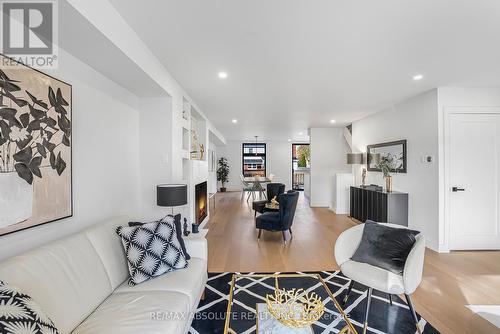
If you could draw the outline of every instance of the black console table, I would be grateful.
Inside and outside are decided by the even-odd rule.
[[[408,194],[400,192],[388,192],[368,187],[358,187],[350,186],[350,216],[362,222],[368,220],[372,220],[378,222],[385,222],[408,226]]]

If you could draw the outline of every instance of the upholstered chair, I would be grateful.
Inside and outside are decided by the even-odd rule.
[[[265,206],[268,202],[269,204],[273,198],[279,196],[279,195],[284,193],[285,189],[285,184],[279,183],[269,183],[266,190],[267,196],[267,200],[253,201],[252,206],[252,207],[254,211],[254,217],[256,216],[257,212],[262,214],[265,210]]]
[[[344,298],[344,303],[347,303],[350,294],[355,283],[356,282],[368,287],[367,296],[367,303],[366,307],[363,333],[366,333],[372,293],[374,289],[382,292],[388,294],[390,304],[392,305],[392,295],[397,295],[404,294],[417,329],[417,333],[421,333],[418,323],[418,319],[415,312],[412,301],[411,296],[421,282],[423,269],[425,249],[425,239],[421,232],[415,236],[416,240],[407,258],[402,275],[399,275],[387,270],[364,263],[358,262],[351,260],[361,241],[363,232],[364,224],[361,224],[344,231],[338,238],[335,245],[335,258],[343,274],[351,280],[347,293]],[[407,228],[400,225],[390,224],[383,224],[393,228]]]
[[[262,230],[273,231],[273,232],[280,231],[282,232],[284,243],[286,246],[286,231],[290,231],[290,238],[294,238],[291,230],[298,201],[299,196],[299,192],[295,191],[291,192],[289,191],[278,196],[279,208],[279,212],[265,212],[261,215],[257,216],[256,221],[256,228],[259,229],[258,240],[260,240]]]

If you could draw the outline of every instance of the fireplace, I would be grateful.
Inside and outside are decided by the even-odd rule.
[[[208,201],[207,190],[207,181],[200,183],[195,186],[195,215],[196,219],[195,222],[200,225],[207,216]]]

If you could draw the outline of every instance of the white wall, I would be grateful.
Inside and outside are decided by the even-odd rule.
[[[141,219],[148,220],[154,219],[165,215],[171,211],[166,208],[156,206],[156,187],[158,184],[169,183],[172,178],[171,160],[172,122],[172,102],[170,98],[143,98],[140,102],[141,109],[140,114],[140,136],[139,140],[140,144],[140,197],[140,213]]]
[[[279,182],[285,184],[285,189],[288,190],[292,188],[292,161],[291,163],[292,155],[292,146],[290,142],[284,141],[270,141],[266,143],[267,152],[267,176],[270,176],[271,173],[275,175],[273,182]]]
[[[218,188],[217,181],[216,168],[217,170],[217,164],[215,164],[213,171],[209,170],[208,175],[207,188],[209,193],[216,193]],[[209,149],[214,151],[214,153],[216,161],[217,161],[218,157],[218,148],[213,142],[209,142]],[[211,164],[209,152],[207,150],[207,162],[210,169],[210,164]]]
[[[226,146],[217,146],[217,159],[224,157],[228,160],[229,172],[228,181],[225,185],[228,191],[237,191],[242,189],[240,180],[239,175],[242,171],[242,152],[241,141],[227,141]],[[217,187],[220,189],[221,185],[219,181]]]
[[[267,141],[266,144],[267,166],[266,164],[267,176],[274,173],[275,177],[274,182],[280,182],[285,184],[287,189],[291,189],[291,170],[292,166],[291,159],[291,143],[284,141]],[[243,141],[228,141],[226,146],[218,146],[217,158],[226,157],[230,168],[229,181],[226,186],[229,191],[240,191],[242,187],[239,175],[242,173],[242,145]]]
[[[475,109],[479,108],[500,107],[500,88],[475,88],[453,87],[440,87],[438,90],[438,121],[439,143],[439,200],[440,204],[439,209],[439,251],[449,251],[448,240],[449,236],[447,234],[448,229],[445,214],[445,194],[449,191],[445,183],[445,168],[444,163],[445,149],[444,126],[445,112],[447,107],[471,107]]]
[[[171,97],[164,99],[141,99],[59,48],[59,69],[46,72],[73,85],[73,185],[74,217],[28,230],[0,237],[0,259],[6,258],[76,231],[111,216],[130,215],[139,218],[155,217],[165,211],[155,206],[154,185],[164,182],[182,182],[183,175],[182,148],[182,112],[184,99],[188,100],[206,120],[206,127],[224,144],[225,139],[204,115],[201,110],[124,20],[109,1],[68,0],[69,4],[79,12],[112,43],[141,68],[143,72],[158,84]],[[178,210],[191,216],[193,212],[187,206]],[[153,118],[139,117],[142,110]],[[142,156],[138,146],[142,145]]]
[[[95,1],[81,0],[68,0],[68,3],[72,6],[103,34],[106,38],[125,54],[135,63],[154,81],[171,96],[172,101],[171,124],[171,139],[169,143],[171,154],[171,170],[172,182],[182,182],[183,176],[182,147],[182,111],[185,98],[207,122],[206,127],[224,142],[224,138],[205,116],[201,108],[191,99],[187,93],[140,38],[137,34],[127,23],[110,2],[106,0]]]
[[[331,210],[337,214],[350,214],[350,187],[354,185],[354,175],[351,173],[336,173],[334,177],[334,189],[332,201],[332,205]]]
[[[436,250],[438,246],[439,202],[438,190],[439,184],[438,161],[438,140],[437,109],[438,97],[437,88],[399,103],[390,108],[353,123],[353,131],[352,136],[353,148],[359,152],[366,152],[367,145],[397,140],[406,139],[408,152],[407,161],[407,174],[393,174],[393,189],[409,193],[409,227],[423,232],[427,239],[427,245]],[[381,185],[385,184],[381,172],[368,172],[367,179],[368,184],[373,183]],[[431,164],[421,162],[422,157],[428,155],[435,157],[435,162]],[[355,169],[356,184],[361,184],[361,167]]]
[[[185,213],[190,221],[194,219],[193,201],[194,197],[194,182],[192,173],[199,170],[199,166],[194,163],[188,166],[189,162],[183,162],[182,135],[182,111],[186,100],[205,121],[206,129],[210,131],[224,143],[224,138],[207,118],[201,109],[163,65],[161,62],[123,18],[113,5],[107,0],[94,1],[82,0],[68,0],[68,3],[78,11],[112,43],[133,61],[141,70],[161,87],[171,97],[170,128],[170,140],[163,145],[170,145],[169,153],[170,183],[183,183],[188,182],[188,206],[176,208],[176,212]],[[207,168],[203,174],[206,180]],[[189,175],[184,175],[186,171]]]
[[[72,111],[73,131],[73,189],[74,217],[0,237],[0,260],[64,236],[111,216],[124,215],[134,215],[138,211],[139,179],[139,154],[138,143],[139,129],[137,125],[140,120],[135,96],[70,55],[60,49],[59,54],[59,69],[46,72],[73,85],[73,107]]]
[[[346,163],[346,154],[351,151],[346,141],[343,136],[343,128],[310,128],[311,160],[310,165],[311,185],[310,205],[313,207],[333,207],[334,179],[336,173],[341,172],[350,172],[350,168]]]

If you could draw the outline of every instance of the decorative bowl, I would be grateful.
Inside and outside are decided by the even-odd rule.
[[[266,295],[266,301],[267,307],[272,316],[285,326],[295,328],[301,328],[312,324],[320,319],[324,312],[324,305],[319,296],[314,292],[307,293],[302,289],[293,289],[289,290],[281,289],[276,289],[274,295],[270,294]]]

